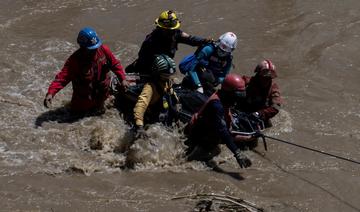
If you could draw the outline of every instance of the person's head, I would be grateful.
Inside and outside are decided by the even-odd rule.
[[[260,82],[260,84],[264,87],[266,87],[270,85],[272,81],[272,79],[276,78],[277,76],[275,65],[269,60],[263,60],[257,65],[254,71],[255,73],[255,79]]]
[[[174,60],[167,55],[165,54],[161,54],[159,55],[155,55],[155,57],[151,68],[152,72],[153,75],[157,77],[161,80],[163,81],[167,81],[173,78],[175,73],[176,73],[176,65]]]
[[[238,100],[246,97],[246,91],[245,82],[243,78],[240,75],[231,73],[226,76],[221,86],[220,92],[221,96],[221,98],[226,104],[231,105],[235,104]]]
[[[167,11],[163,11],[160,15],[155,21],[157,28],[162,29],[165,31],[172,31],[180,28],[180,22],[175,12],[171,10],[165,10]]]
[[[231,54],[234,49],[235,51],[235,49],[237,45],[237,36],[232,32],[227,32],[220,36],[216,44],[217,48],[217,52],[219,56],[226,56]]]
[[[98,36],[94,29],[93,29],[89,27],[84,27],[86,28],[81,29],[79,33],[77,38],[77,42],[81,48],[89,50],[93,50],[98,48],[102,45],[102,41],[101,40]]]

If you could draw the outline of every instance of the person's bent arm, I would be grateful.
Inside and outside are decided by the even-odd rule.
[[[281,107],[282,101],[281,94],[280,96],[280,91],[278,85],[274,83],[271,88],[271,89],[268,99],[269,97],[269,106],[259,111],[258,111],[261,118],[265,119],[263,120],[269,119],[275,116],[279,111]]]
[[[204,38],[197,36],[193,36],[188,34],[184,32],[181,32],[178,42],[181,43],[187,44],[193,46],[200,46],[204,44],[209,43],[209,39]]]
[[[117,77],[121,83],[123,87],[128,87],[128,84],[126,80],[125,72],[119,60],[115,58],[115,57],[111,51],[106,45],[102,45],[102,47],[107,58],[110,68],[110,69]]]
[[[238,148],[234,142],[233,138],[227,126],[225,119],[225,115],[223,107],[220,102],[219,100],[215,101],[211,104],[213,112],[212,110],[213,115],[214,113],[215,120],[214,118],[215,129],[217,129],[217,133],[221,139],[231,151],[231,152],[235,154],[235,153]]]
[[[50,85],[48,89],[47,95],[50,95],[55,96],[55,94],[65,87],[72,79],[70,78],[72,77],[70,72],[72,60],[70,57],[65,63],[64,67],[61,70],[55,77],[55,78]]]
[[[213,107],[214,105],[214,112],[216,116],[215,121],[215,126],[218,132],[221,139],[226,145],[234,155],[234,158],[235,156],[237,162],[241,168],[245,168],[250,167],[252,163],[251,162],[243,152],[238,148],[234,142],[233,138],[226,124],[224,110],[220,102],[221,101],[215,101]]]
[[[189,71],[189,74],[193,82],[198,88],[202,86],[196,71],[196,68],[199,68],[199,62],[201,66],[201,61],[208,61],[209,58],[213,50],[212,47],[208,46],[206,46],[200,50],[195,56],[196,59],[192,65],[192,66]]]

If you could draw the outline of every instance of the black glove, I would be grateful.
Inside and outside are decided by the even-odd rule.
[[[43,103],[46,108],[47,108],[51,107],[53,96],[51,94],[47,94],[45,98],[44,99]]]
[[[252,138],[256,138],[263,137],[263,135],[260,131],[256,131],[252,134],[251,135]]]
[[[136,126],[135,131],[136,132],[135,137],[137,139],[144,139],[148,138],[148,137],[145,130],[143,126]]]
[[[246,156],[240,149],[237,149],[234,155],[234,156],[236,159],[238,163],[241,168],[246,168],[251,166],[252,164],[251,162]]]

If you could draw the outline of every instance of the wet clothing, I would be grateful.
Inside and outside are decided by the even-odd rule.
[[[246,98],[242,102],[238,102],[237,109],[243,112],[250,112],[248,113],[259,112],[260,118],[267,122],[278,113],[280,108],[283,101],[280,94],[280,90],[278,85],[272,80],[269,84],[264,86],[263,82],[256,76],[250,77],[244,76],[243,78],[246,83]]]
[[[125,78],[125,73],[121,64],[106,45],[102,45],[97,49],[93,51],[97,51],[91,59],[90,59],[83,54],[81,49],[79,49],[72,54],[67,60],[64,66],[56,76],[54,80],[50,85],[48,89],[48,94],[54,95],[62,89],[70,82],[72,82],[73,92],[71,102],[71,109],[75,111],[85,111],[102,107],[104,102],[109,94],[110,77],[107,73],[111,70],[122,82]]]
[[[154,106],[151,108],[155,111],[153,111],[154,115],[162,111],[160,110],[162,109],[167,109],[169,108],[164,108],[163,101],[160,100],[165,100],[166,104],[171,104],[169,105],[164,105],[171,108],[172,104],[173,103],[167,103],[171,99],[163,99],[165,94],[169,92],[172,96],[174,94],[168,82],[164,82],[160,81],[160,82],[156,84],[152,82],[149,82],[145,84],[140,95],[139,95],[138,99],[134,108],[134,118],[136,126],[144,126],[144,118],[145,114],[147,111],[149,106]]]
[[[195,53],[196,59],[193,64],[188,73],[192,80],[194,86],[199,87],[203,85],[203,81],[199,79],[199,74],[201,78],[203,78],[201,75],[205,70],[209,72],[213,75],[214,80],[213,84],[216,85],[222,83],[225,77],[230,71],[232,64],[232,55],[230,54],[226,56],[222,57],[217,54],[216,47],[212,44],[208,44],[202,48],[202,49]]]
[[[238,148],[235,143],[230,131],[231,121],[231,117],[230,108],[224,107],[224,106],[219,97],[217,92],[212,95],[199,111],[193,115],[192,119],[186,128],[186,134],[188,135],[190,142],[190,148],[196,146],[200,146],[210,151],[217,147],[217,145],[221,143],[225,143],[228,148],[235,154],[235,153]]]
[[[178,43],[182,43],[187,44],[193,46],[199,46],[208,42],[207,40],[196,36],[184,36],[182,31],[178,29],[172,30],[173,34],[172,36],[164,36],[163,34],[164,32],[160,29],[156,28],[156,29],[146,36],[146,38],[142,44],[140,50],[138,54],[138,59],[132,64],[127,67],[127,72],[137,72],[145,74],[149,74],[148,72],[151,67],[154,60],[154,56],[157,54],[165,54],[172,58],[174,58],[176,52],[178,48]]]

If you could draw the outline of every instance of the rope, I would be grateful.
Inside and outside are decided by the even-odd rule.
[[[333,154],[323,151],[314,149],[309,147],[304,146],[287,141],[280,139],[265,135],[263,135],[264,137],[277,141],[291,145],[304,149],[319,153],[325,155],[337,158],[338,159],[354,163],[360,165],[360,162],[352,159],[347,158]]]

